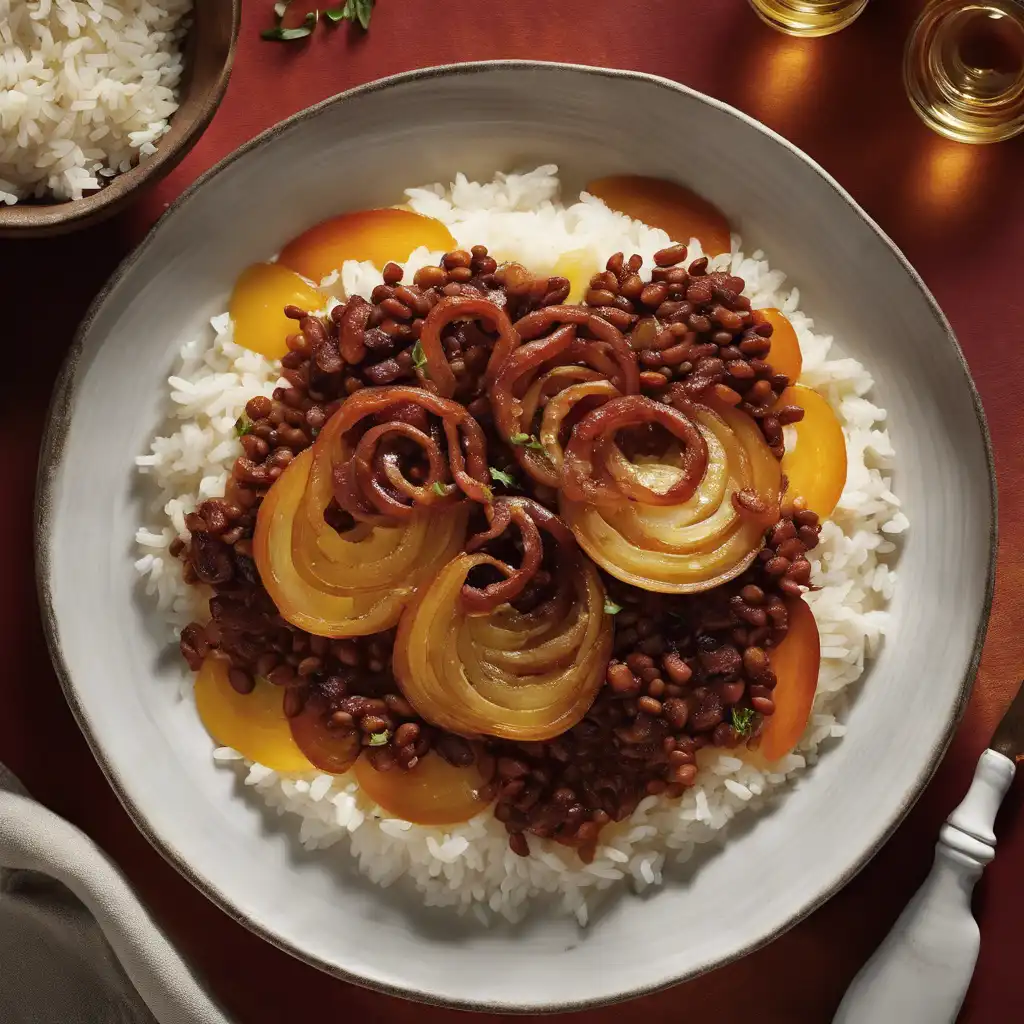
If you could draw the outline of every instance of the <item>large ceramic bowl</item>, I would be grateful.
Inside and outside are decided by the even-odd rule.
[[[732,109],[670,82],[632,73],[532,63],[497,63],[426,70],[373,84],[321,104],[260,136],[206,175],[177,202],[115,276],[88,316],[57,389],[41,469],[38,529],[39,576],[52,651],[69,700],[108,777],[139,827],[166,857],[224,910],[282,948],[336,975],[391,992],[460,1006],[520,1011],[577,1007],[636,995],[694,976],[765,944],[830,897],[878,850],[920,793],[942,755],[967,698],[987,617],[994,546],[994,490],[985,426],[969,374],[949,326],[911,266],[838,184],[793,146]],[[517,928],[485,928],[424,908],[399,890],[379,891],[345,869],[342,855],[302,853],[288,827],[239,794],[233,774],[214,767],[207,736],[173,680],[182,670],[148,627],[132,570],[132,536],[139,518],[133,464],[162,416],[164,382],[179,344],[223,308],[233,279],[254,256],[273,253],[300,229],[338,211],[395,203],[409,184],[558,162],[570,187],[596,175],[632,172],[681,179],[726,210],[752,247],[762,246],[802,289],[803,305],[824,331],[834,330],[873,372],[898,456],[897,487],[912,525],[899,564],[891,636],[853,702],[847,735],[767,813],[748,819],[686,877],[647,899],[625,895],[581,933],[574,924],[542,915]]]

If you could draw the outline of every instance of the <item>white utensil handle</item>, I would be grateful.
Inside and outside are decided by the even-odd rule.
[[[982,754],[967,796],[943,826],[930,875],[894,925],[892,931],[851,984],[832,1024],[955,1024],[974,970],[980,943],[980,932],[971,912],[971,894],[982,871],[994,856],[995,838],[993,830],[994,818],[1015,774],[1014,762],[990,749]]]

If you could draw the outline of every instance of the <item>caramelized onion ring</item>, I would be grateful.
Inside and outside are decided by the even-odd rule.
[[[536,379],[528,388],[521,401],[523,423],[532,423],[540,407],[541,399],[549,399],[575,382],[600,381],[604,379],[600,373],[588,367],[573,365],[560,365],[552,368]]]
[[[567,364],[581,362],[587,365],[571,370],[578,380],[606,376],[619,394],[634,395],[639,393],[639,368],[635,354],[620,331],[602,317],[583,307],[552,305],[534,311],[516,321],[515,330],[523,343],[501,366],[488,392],[496,426],[506,441],[521,435],[532,435],[533,420],[545,387],[545,378],[551,378]],[[545,444],[543,448],[513,443],[515,457],[525,471],[537,482],[550,487],[558,487],[560,482],[560,452]],[[591,337],[581,337],[579,331],[586,331]]]
[[[349,513],[357,522],[365,524],[388,525],[390,520],[388,516],[380,512],[362,491],[356,478],[354,464],[350,459],[333,467],[331,472],[332,486],[332,495],[335,501],[342,510]]]
[[[522,565],[516,569],[497,559],[491,559],[489,563],[506,577],[481,589],[464,583],[461,593],[462,606],[467,615],[489,614],[502,604],[510,602],[518,598],[540,568],[543,556],[542,529],[552,536],[560,548],[558,559],[563,562],[567,556],[574,557],[576,546],[572,533],[557,515],[533,500],[519,497],[501,497],[488,507],[489,529],[469,539],[464,549],[470,554],[502,535],[514,521],[520,531],[523,549]]]
[[[297,456],[268,491],[259,510],[253,542],[254,556],[262,583],[283,618],[300,629],[326,637],[350,637],[375,633],[393,627],[418,586],[430,579],[463,545],[470,506],[465,502],[439,513],[425,511],[390,528],[362,526],[340,535],[324,521],[323,514],[331,498],[332,482],[329,467],[317,466],[315,449],[308,449]]]
[[[382,388],[364,388],[345,400],[340,410],[328,420],[314,446],[317,462],[329,464],[335,485],[334,495],[339,505],[359,521],[379,523],[386,517],[399,518],[410,515],[416,506],[435,505],[451,497],[434,493],[432,484],[442,482],[439,460],[443,460],[437,440],[400,418],[370,428],[352,449],[344,436],[368,416],[379,417],[406,411],[410,403],[441,419],[448,445],[447,462],[456,485],[468,498],[486,504],[492,498],[484,432],[470,413],[460,404],[417,387],[397,386]],[[383,438],[399,433],[418,443],[427,455],[431,473],[422,488],[403,480],[395,461],[379,454],[378,447]],[[386,484],[414,500],[412,505],[402,502],[386,489]]]
[[[578,335],[571,354],[573,358],[591,364],[592,353],[601,351],[603,345],[618,369],[607,376],[624,395],[638,394],[640,390],[639,369],[636,355],[625,336],[608,321],[593,311],[580,306],[553,305],[536,310],[519,319],[514,326],[523,342],[537,338],[556,325],[574,325],[592,335],[592,339],[584,339]],[[603,373],[610,367],[606,359],[600,358],[601,364],[593,368]]]
[[[488,299],[462,296],[450,296],[442,299],[434,305],[425,318],[419,340],[426,360],[425,377],[442,397],[451,398],[455,393],[457,383],[444,351],[441,335],[444,328],[456,320],[481,320],[487,329],[498,334],[498,339],[493,346],[485,373],[485,386],[490,384],[500,367],[519,344],[519,337],[505,312]]]
[[[543,453],[511,441],[517,435],[530,433],[530,423],[524,422],[522,403],[516,392],[525,389],[530,373],[567,351],[575,337],[575,326],[568,325],[557,328],[550,336],[528,342],[517,349],[506,361],[496,376],[489,393],[495,424],[500,434],[511,443],[514,455],[525,471],[538,482],[556,488],[559,483],[559,474]]]
[[[683,412],[638,394],[612,399],[586,415],[574,428],[564,454],[562,490],[568,500],[620,506],[625,498],[651,505],[677,505],[687,500],[694,494],[707,468],[708,451],[704,438],[693,422]],[[647,424],[659,424],[683,443],[682,473],[665,491],[657,491],[626,475],[614,479],[603,463],[615,434],[622,429]]]
[[[604,611],[605,594],[595,567],[577,553],[560,568],[572,593],[569,600],[522,613],[506,603],[485,616],[468,617],[460,607],[459,595],[472,569],[489,563],[490,555],[462,553],[448,563],[403,614],[394,646],[394,673],[406,698],[427,722],[466,737],[487,735],[518,741],[542,741],[558,736],[581,720],[602,685],[612,648],[612,620]]]
[[[361,494],[366,495],[381,514],[395,518],[407,518],[415,513],[415,505],[428,505],[437,503],[439,497],[433,489],[434,483],[444,486],[447,461],[436,442],[429,436],[411,424],[401,421],[393,421],[370,428],[359,440],[350,464]],[[378,450],[384,438],[397,435],[412,441],[421,448],[428,462],[430,472],[422,485],[413,484],[403,475],[397,453]],[[407,504],[392,495],[385,483],[411,500],[413,504]]]
[[[563,424],[577,404],[587,399],[597,398],[603,401],[620,396],[619,392],[610,381],[599,378],[566,387],[551,399],[545,407],[539,434],[541,444],[552,463],[560,473],[564,463],[564,453],[561,441]]]
[[[491,558],[489,564],[503,574],[504,579],[481,588],[472,586],[468,583],[463,584],[460,596],[463,608],[468,615],[487,614],[500,605],[511,601],[520,596],[528,583],[540,568],[543,555],[543,543],[537,525],[523,507],[502,498],[494,503],[489,529],[469,539],[465,551],[472,553],[503,534],[513,521],[521,532],[523,551],[521,566],[517,569],[500,560]]]
[[[668,593],[694,593],[712,589],[736,577],[752,562],[763,545],[765,530],[778,519],[781,490],[781,470],[754,419],[723,403],[687,404],[687,417],[696,424],[707,450],[707,467],[692,497],[673,506],[629,500],[600,505],[571,498],[566,487],[560,495],[560,510],[585,552],[614,577],[645,590]],[[654,467],[635,467],[639,481],[657,476],[675,481],[681,468],[670,462]],[[623,477],[622,466],[614,464],[621,454],[608,447],[599,456],[617,484]],[[733,500],[742,492],[758,501],[745,503]],[[762,506],[763,514],[750,510]]]

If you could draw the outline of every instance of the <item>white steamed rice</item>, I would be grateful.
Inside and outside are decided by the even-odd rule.
[[[10,205],[30,197],[72,200],[100,187],[102,180],[124,171],[156,152],[156,142],[169,128],[168,120],[178,106],[177,90],[183,67],[180,48],[193,0],[0,0],[0,202]]]
[[[737,812],[763,804],[766,793],[815,762],[823,742],[843,735],[844,690],[859,677],[885,634],[895,574],[889,564],[896,549],[893,537],[909,526],[889,483],[893,452],[885,426],[886,412],[871,401],[872,376],[857,360],[832,356],[832,338],[813,332],[813,321],[799,309],[799,291],[784,288],[785,274],[770,268],[760,249],[746,256],[734,235],[731,254],[714,262],[745,279],[754,306],[782,308],[796,329],[803,356],[802,382],[823,392],[843,423],[849,466],[846,486],[833,518],[825,523],[811,561],[820,590],[807,595],[821,634],[821,670],[812,716],[796,750],[766,773],[725,752],[703,752],[698,784],[677,801],[648,796],[626,822],[604,829],[593,863],[584,866],[571,850],[531,839],[532,857],[523,859],[510,852],[505,831],[488,811],[462,825],[434,829],[384,817],[349,778],[316,773],[285,777],[226,748],[213,750],[213,758],[239,769],[254,794],[279,812],[299,817],[299,841],[309,849],[325,848],[345,839],[363,874],[384,887],[407,875],[427,905],[451,906],[487,921],[492,914],[520,920],[536,896],[556,905],[585,925],[601,893],[627,881],[638,891],[661,883],[665,866],[686,861],[699,844],[714,840]],[[168,638],[190,619],[208,615],[199,592],[182,583],[180,564],[167,550],[173,538],[186,535],[184,516],[201,500],[220,495],[239,450],[233,424],[253,394],[270,395],[278,380],[275,368],[259,355],[233,344],[228,314],[212,319],[213,335],[191,339],[183,348],[177,372],[168,379],[171,409],[164,433],[137,463],[154,487],[144,526],[138,530],[138,572],[168,622]],[[661,231],[613,212],[590,195],[563,207],[556,167],[546,166],[522,175],[500,175],[486,185],[459,178],[448,188],[438,184],[407,191],[409,207],[446,223],[460,246],[486,244],[497,259],[516,259],[540,274],[550,270],[560,253],[587,248],[602,262],[615,251],[642,254],[649,275],[653,253],[674,241]],[[339,276],[344,291],[368,297],[381,272],[370,264],[346,263]],[[410,273],[441,255],[418,250],[406,265]],[[701,255],[698,243],[690,239],[690,259]]]

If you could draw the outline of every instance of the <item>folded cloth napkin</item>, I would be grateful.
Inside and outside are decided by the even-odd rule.
[[[148,914],[111,861],[83,833],[31,799],[15,777],[0,764],[0,1023],[5,1024],[229,1024],[229,1018],[215,1005]]]

